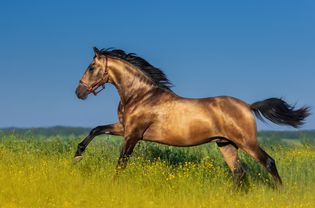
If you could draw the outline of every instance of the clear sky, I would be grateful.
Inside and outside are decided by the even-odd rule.
[[[92,46],[101,48],[114,47],[136,53],[147,60],[153,65],[163,69],[175,86],[173,90],[181,96],[198,97],[228,95],[240,98],[249,103],[271,97],[284,97],[288,102],[299,106],[308,105],[315,109],[315,0],[257,1],[253,0],[243,1],[142,1],[138,0],[130,1],[21,1],[0,1],[0,127],[32,127],[62,125],[90,127],[117,121],[116,111],[119,98],[114,86],[110,86],[96,97],[92,95],[85,101],[78,100],[74,93],[77,84],[85,69],[91,61],[93,56]],[[311,116],[303,129],[315,129],[315,116]],[[259,129],[285,129],[272,124],[267,125],[259,123]]]

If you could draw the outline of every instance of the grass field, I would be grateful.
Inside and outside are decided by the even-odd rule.
[[[0,136],[0,207],[121,207],[228,207],[315,207],[315,143],[288,142],[266,141],[261,144],[275,159],[285,185],[279,189],[273,189],[273,183],[266,171],[248,156],[240,154],[245,164],[250,185],[248,191],[234,191],[231,175],[220,154],[215,144],[210,144],[189,148],[176,148],[151,143],[141,142],[136,148],[127,168],[117,180],[113,180],[117,160],[122,139],[118,137],[97,137],[87,149],[81,162],[75,165],[71,162],[77,143],[84,137],[68,136],[57,136],[49,137],[13,134]]]

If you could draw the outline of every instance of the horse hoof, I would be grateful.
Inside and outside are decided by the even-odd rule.
[[[75,156],[73,160],[74,165],[75,164],[82,160],[83,158],[83,156]]]

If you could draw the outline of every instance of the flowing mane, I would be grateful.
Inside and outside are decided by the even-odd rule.
[[[171,89],[170,89],[173,85],[169,80],[163,71],[153,66],[144,59],[138,56],[134,53],[127,53],[124,51],[120,49],[102,49],[101,48],[100,53],[104,55],[108,55],[117,58],[124,60],[138,68],[140,70],[158,86],[158,87],[166,89],[171,91]]]

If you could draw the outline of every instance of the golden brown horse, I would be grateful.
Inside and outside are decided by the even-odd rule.
[[[90,134],[79,144],[75,156],[75,160],[81,160],[83,152],[94,137],[101,134],[119,135],[124,137],[124,142],[118,162],[117,169],[125,168],[127,160],[139,140],[151,141],[174,146],[192,146],[214,141],[216,142],[227,164],[233,173],[236,183],[240,184],[245,173],[238,156],[238,148],[243,150],[264,166],[278,184],[282,183],[276,167],[275,161],[260,147],[257,141],[255,115],[260,118],[264,117],[275,123],[298,127],[303,124],[303,120],[309,115],[309,107],[304,107],[296,110],[281,99],[272,98],[252,104],[248,104],[236,98],[225,96],[196,99],[185,98],[177,95],[170,89],[171,84],[163,72],[134,54],[127,54],[121,50],[99,50],[94,47],[95,57],[85,72],[76,90],[77,98],[86,99],[89,93],[98,94],[97,89],[107,83],[113,84],[117,89],[121,99],[118,109],[119,122],[112,124],[99,126],[91,130]]]

